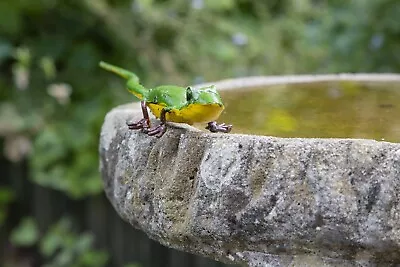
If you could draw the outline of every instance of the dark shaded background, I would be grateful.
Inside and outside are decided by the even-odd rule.
[[[120,79],[99,69],[98,62],[104,60],[134,70],[146,86],[171,83],[184,85],[240,76],[313,73],[356,72],[398,72],[400,68],[400,2],[396,0],[354,1],[289,0],[252,1],[248,0],[178,0],[174,1],[160,0],[13,0],[2,0],[0,4],[0,146],[2,151],[0,161],[0,247],[0,265],[8,267],[37,266],[145,266],[222,266],[223,264],[165,248],[147,239],[145,235],[133,229],[119,219],[104,197],[98,169],[98,138],[102,121],[108,109],[131,100]]]

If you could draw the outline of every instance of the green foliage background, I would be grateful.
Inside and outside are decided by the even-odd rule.
[[[74,200],[100,194],[102,189],[98,171],[98,138],[102,121],[108,110],[117,105],[127,102],[128,95],[119,79],[98,69],[98,61],[104,60],[135,71],[146,86],[170,83],[183,85],[240,76],[340,72],[398,72],[400,68],[400,3],[396,0],[354,1],[282,0],[259,1],[243,0],[128,0],[37,0],[0,1],[0,135],[3,154],[11,164],[27,160],[29,167],[29,179],[35,183],[58,190]],[[22,201],[7,181],[13,178],[2,176],[0,186],[0,223],[6,222],[9,203]]]

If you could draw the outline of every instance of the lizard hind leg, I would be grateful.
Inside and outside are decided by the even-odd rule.
[[[146,134],[147,132],[150,127],[150,122],[149,115],[147,109],[146,103],[145,101],[141,101],[141,107],[143,115],[143,118],[140,120],[136,122],[129,121],[128,120],[127,125],[130,130],[136,130],[143,129],[143,130]]]
[[[170,111],[166,108],[163,108],[160,115],[160,119],[161,123],[157,126],[150,128],[147,133],[150,136],[154,136],[158,138],[162,137],[166,131],[166,113]]]

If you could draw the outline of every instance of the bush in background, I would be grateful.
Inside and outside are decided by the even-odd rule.
[[[400,25],[398,21],[400,5],[396,0],[348,1],[289,0],[280,1],[222,0],[132,0],[73,0],[67,1],[53,0],[31,1],[0,1],[0,145],[8,164],[28,163],[28,178],[37,184],[57,190],[75,200],[101,193],[102,187],[99,177],[97,147],[101,123],[107,111],[115,106],[126,102],[127,93],[123,88],[123,81],[98,69],[98,61],[105,60],[135,71],[147,86],[169,83],[182,85],[239,76],[339,72],[397,72],[400,68]],[[10,203],[24,200],[12,187],[14,177],[0,177],[0,225],[7,223],[7,209]]]

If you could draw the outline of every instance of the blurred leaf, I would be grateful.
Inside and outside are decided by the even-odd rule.
[[[19,135],[13,135],[15,136],[10,136],[5,139],[4,146],[4,154],[6,158],[12,162],[19,162],[26,158],[30,153],[32,147],[30,139],[25,136]]]
[[[210,53],[214,54],[216,58],[222,61],[226,61],[228,62],[235,58],[237,56],[238,52],[236,48],[233,44],[230,39],[225,39],[227,40],[218,39],[220,40],[215,40],[215,42],[210,41],[210,45],[209,43],[208,48],[210,51]]]
[[[6,187],[0,187],[0,226],[1,226],[6,218],[8,210],[7,209],[7,205],[15,199],[15,195],[13,191],[10,188]]]
[[[107,263],[109,259],[108,253],[102,251],[88,250],[81,254],[79,259],[79,263],[74,266],[80,266],[84,267],[89,266],[97,267],[106,266]],[[139,267],[141,266],[136,266]]]
[[[52,267],[67,267],[71,266],[82,267],[91,267],[89,266],[97,267],[104,266],[108,260],[108,254],[102,251],[95,250],[92,248],[94,239],[92,235],[88,233],[79,234],[74,231],[72,221],[67,217],[61,219],[58,223],[52,226],[40,242],[40,250],[42,254],[47,260],[47,263],[43,266]]]
[[[36,223],[33,218],[27,218],[23,219],[20,223],[12,232],[10,237],[10,241],[13,245],[26,247],[33,246],[38,241],[39,237],[39,231],[37,226]]]
[[[72,87],[68,84],[63,83],[61,84],[50,84],[47,89],[48,94],[53,97],[57,100],[59,104],[64,105],[66,105],[70,103],[70,98],[72,91]]]
[[[0,33],[14,34],[18,34],[19,29],[20,31],[22,17],[21,17],[18,9],[17,2],[4,1],[0,1]]]
[[[134,5],[134,8],[136,4],[136,7],[139,11],[143,9],[147,9],[147,10],[151,8],[153,4],[154,1],[152,0],[135,0],[133,1]]]
[[[1,187],[0,185],[0,205],[6,204],[14,200],[15,199],[15,195],[11,188],[5,187]]]
[[[60,129],[61,125],[57,124],[52,127],[47,127],[39,134],[35,140],[34,145],[34,153],[41,156],[37,158],[32,158],[33,167],[45,166],[48,167],[54,163],[61,159],[66,155],[67,151],[66,147],[63,146],[63,138],[62,129]]]
[[[98,164],[96,155],[90,150],[83,149],[93,144],[95,148],[97,142],[91,139],[90,132],[84,130],[86,129],[72,124],[65,129],[54,127],[44,129],[40,135],[36,139],[34,147],[34,153],[42,156],[31,159],[32,165],[34,172],[33,180],[41,185],[50,187],[64,191],[73,198],[79,198],[89,194],[96,194],[102,190],[102,183],[98,176],[97,168],[93,168]],[[72,164],[64,164],[65,160]],[[82,132],[76,130],[82,128]]]
[[[74,245],[75,251],[79,253],[81,253],[85,251],[91,247],[93,242],[93,236],[89,234],[85,233],[87,234],[82,234]]]
[[[40,61],[40,65],[44,73],[46,78],[50,80],[55,78],[56,74],[56,69],[54,61],[51,57],[42,57]]]
[[[55,256],[52,262],[53,262],[53,266],[61,267],[66,266],[64,267],[71,266],[73,263],[74,259],[74,255],[71,250],[63,249]]]
[[[21,64],[21,67],[27,67],[30,65],[32,56],[30,51],[28,48],[24,47],[17,47],[13,52],[14,58],[19,62],[17,63]]]
[[[98,68],[98,62],[100,61],[100,57],[99,57],[93,44],[86,42],[87,43],[80,44],[73,47],[72,56],[68,58],[68,63],[71,68],[75,68],[76,70],[83,71],[93,71],[93,70]]]
[[[0,104],[0,136],[6,136],[14,134],[22,130],[24,125],[24,121],[22,117],[18,112],[14,103],[4,102]]]
[[[217,1],[211,0],[204,0],[205,2],[206,7],[215,10],[229,10],[234,8],[235,6],[235,1],[233,0],[221,0]]]
[[[15,85],[18,89],[23,90],[27,89],[29,85],[30,79],[30,73],[28,68],[22,64],[18,63],[14,64],[12,69],[14,80]]]
[[[63,242],[62,236],[58,235],[54,230],[51,230],[46,233],[46,235],[41,239],[40,244],[40,249],[41,253],[46,257],[49,258],[59,249]]]

